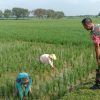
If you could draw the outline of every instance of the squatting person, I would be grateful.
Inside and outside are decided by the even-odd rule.
[[[26,97],[30,94],[32,94],[32,85],[31,87],[32,83],[32,79],[28,73],[24,72],[20,73],[19,73],[16,79],[16,88],[15,95],[19,95],[20,99],[22,100],[26,100]],[[25,90],[25,91],[24,92],[24,90]]]
[[[49,64],[53,69],[54,67],[53,61],[57,59],[56,55],[54,54],[42,54],[39,59],[41,63],[45,64]]]

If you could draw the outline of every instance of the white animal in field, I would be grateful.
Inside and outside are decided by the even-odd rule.
[[[40,56],[40,62],[44,64],[50,64],[51,67],[54,68],[53,61],[57,59],[55,54],[44,54]]]

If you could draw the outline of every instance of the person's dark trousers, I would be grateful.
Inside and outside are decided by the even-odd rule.
[[[100,67],[99,65],[97,70],[96,68],[96,74],[95,85],[94,84],[91,88],[90,86],[90,89],[100,89]]]
[[[99,85],[100,85],[100,68],[96,69],[96,84]]]

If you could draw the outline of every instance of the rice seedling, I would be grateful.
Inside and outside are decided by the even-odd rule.
[[[73,85],[77,84],[77,81],[83,82],[82,79],[85,78],[91,73],[95,70],[96,66],[95,56],[91,41],[88,39],[89,37],[88,33],[83,30],[80,23],[81,22],[81,18],[77,19],[73,19],[75,20],[70,19],[54,20],[16,20],[18,21],[12,20],[0,20],[0,83],[0,100],[4,100],[6,99],[13,100],[13,95],[15,83],[15,79],[16,79],[18,73],[24,71],[30,74],[33,80],[32,87],[33,85],[33,92],[32,96],[29,97],[33,99],[37,99],[44,100],[44,99],[49,100],[57,100],[61,98],[66,98],[65,93],[68,97],[68,100],[75,100],[74,97],[78,100],[78,95],[77,93],[69,94],[69,90]],[[39,60],[39,56],[45,53],[55,53],[57,57],[57,61],[54,62],[56,67],[53,69],[48,65],[46,65],[40,64]],[[84,100],[87,98],[92,98],[87,95],[86,94],[86,98],[84,95],[79,98],[84,98]],[[72,96],[71,98],[69,97]]]

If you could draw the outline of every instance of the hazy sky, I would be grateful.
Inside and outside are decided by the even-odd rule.
[[[66,14],[64,15],[83,15],[87,14],[92,15],[90,14],[94,15],[99,13],[100,11],[100,0],[0,0],[0,8],[1,10],[8,9],[12,9],[13,7],[17,7],[28,8],[29,10],[33,10],[38,8],[51,9],[55,10],[56,11],[62,11]]]

